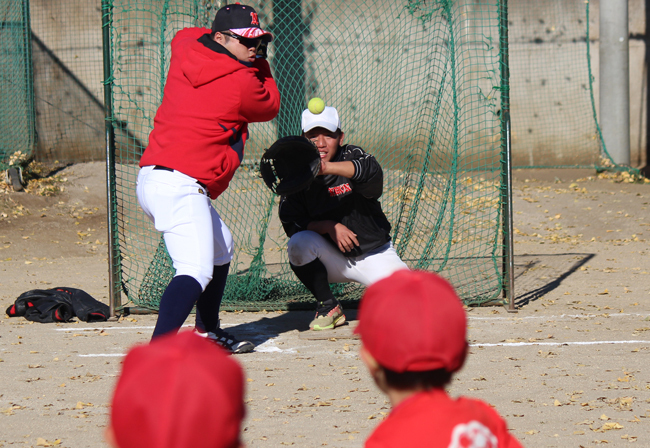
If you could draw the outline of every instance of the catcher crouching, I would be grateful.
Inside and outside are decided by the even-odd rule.
[[[307,109],[302,112],[302,128],[304,137],[315,146],[320,162],[318,172],[312,177],[303,175],[309,168],[302,168],[302,179],[308,178],[300,186],[282,194],[279,209],[279,215],[285,231],[290,238],[288,245],[288,255],[291,267],[298,278],[311,292],[317,300],[316,316],[309,326],[313,330],[332,329],[343,324],[345,320],[342,307],[331,291],[328,283],[355,282],[368,286],[401,269],[408,269],[407,265],[400,259],[392,245],[390,235],[391,226],[382,210],[379,200],[383,190],[383,171],[376,159],[358,146],[345,144],[337,109],[327,106],[320,114],[314,114]]]

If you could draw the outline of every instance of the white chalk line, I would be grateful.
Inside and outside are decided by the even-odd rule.
[[[556,342],[512,342],[490,343],[471,343],[470,347],[512,347],[535,346],[569,346],[592,345],[621,344],[635,344],[650,345],[650,341],[639,340],[617,341],[607,340],[609,341],[578,341]],[[470,320],[504,320],[508,319],[512,320],[523,319],[543,319],[548,320],[562,318],[575,318],[598,317],[603,315],[589,314],[577,314],[573,315],[565,314],[560,315],[543,316],[505,317],[489,317],[468,316]],[[85,327],[69,329],[67,328],[61,328],[53,329],[57,331],[72,332],[76,331],[80,332],[84,331],[137,330],[153,330],[154,326],[114,326],[110,327]],[[263,344],[256,346],[255,351],[259,353],[276,353],[293,354],[297,353],[295,349],[291,348],[287,349],[280,349],[275,343],[277,337],[266,340]],[[101,354],[79,354],[78,357],[123,357],[124,353]],[[644,317],[650,314],[634,313],[618,313],[609,315],[609,317],[622,316],[629,316]],[[232,327],[240,324],[224,324],[223,327]],[[266,335],[260,334],[255,339],[262,339]],[[182,327],[193,327],[192,323]]]
[[[468,320],[508,320],[512,321],[523,320],[532,320],[536,319],[543,320],[563,319],[568,318],[573,319],[588,318],[605,317],[609,318],[618,317],[649,317],[650,313],[608,313],[604,312],[599,314],[572,314],[550,315],[525,316],[519,317],[515,315],[505,317],[497,316],[474,316],[468,315]],[[153,326],[121,326],[99,327],[58,328],[53,331],[65,332],[84,331],[104,331],[119,330],[123,331],[140,330],[151,330],[155,327]],[[223,328],[233,327],[241,324],[239,323],[233,323],[229,324],[222,324]],[[195,325],[187,324],[182,327],[192,327]]]
[[[64,328],[57,328],[53,331],[75,332],[73,331],[94,331],[117,330],[121,330],[125,331],[132,330],[136,330],[147,329],[152,330],[156,327],[152,325],[153,326],[132,326],[128,327],[124,326],[100,327],[88,327],[70,328],[72,329]],[[235,326],[240,324],[221,324],[225,328]],[[181,327],[184,328],[194,327],[194,324],[186,324]]]
[[[516,342],[506,343],[508,342],[500,343],[476,343],[468,344],[472,347],[497,347],[501,346],[506,347],[529,346],[560,346],[583,345],[594,345],[617,344],[635,344],[650,345],[650,340],[628,340],[626,341],[580,341],[558,342]]]
[[[61,328],[53,329],[56,331],[70,332],[83,331],[95,331],[118,330],[134,330],[149,329],[153,329],[155,326],[135,326],[131,327],[92,327],[70,328],[72,329],[65,328]]]
[[[593,345],[622,344],[637,344],[650,346],[650,340],[624,340],[622,341],[577,341],[555,342],[528,342],[496,343],[471,343],[469,347],[512,347],[535,346],[570,346]],[[255,352],[262,353],[270,353],[297,354],[296,350],[292,348],[288,349],[281,349],[274,344],[277,338],[273,338],[255,347]],[[120,353],[113,354],[79,354],[78,357],[122,357],[126,354]]]
[[[588,318],[605,317],[609,318],[616,317],[626,317],[630,316],[637,317],[646,317],[650,316],[650,313],[610,313],[603,311],[602,313],[574,314],[548,315],[544,315],[524,316],[520,317],[515,314],[506,317],[494,316],[474,316],[468,315],[468,320],[512,320],[510,321],[540,319],[548,320],[569,318],[573,319],[580,318]]]

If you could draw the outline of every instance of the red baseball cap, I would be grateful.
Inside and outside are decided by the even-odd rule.
[[[364,346],[380,365],[395,372],[420,371],[443,369],[449,372],[454,372],[460,369],[464,362],[467,350],[466,331],[466,317],[463,305],[450,283],[440,276],[431,272],[405,270],[400,270],[368,287],[362,298],[358,314],[359,323],[355,331],[359,335]]]
[[[116,442],[120,448],[198,448],[232,448],[240,446],[240,426],[245,415],[243,370],[235,360],[212,342],[198,336],[192,332],[183,332],[176,335],[163,336],[149,344],[137,346],[127,353],[114,393],[110,418]]]

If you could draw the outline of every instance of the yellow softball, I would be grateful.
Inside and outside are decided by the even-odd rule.
[[[325,107],[325,105],[324,101],[320,98],[314,97],[316,98],[313,98],[309,101],[308,106],[309,111],[313,114],[318,114],[322,113]]]

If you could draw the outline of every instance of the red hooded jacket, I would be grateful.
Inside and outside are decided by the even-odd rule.
[[[216,52],[197,40],[211,30],[202,28],[186,28],[177,33],[171,43],[171,61],[162,101],[154,119],[154,126],[149,138],[149,143],[140,161],[140,166],[159,165],[174,169],[194,178],[207,186],[211,198],[215,199],[226,189],[243,158],[245,143],[248,137],[248,123],[270,121],[277,115],[280,105],[280,95],[267,61],[258,58],[250,68],[227,54]]]

